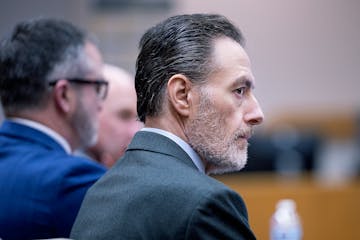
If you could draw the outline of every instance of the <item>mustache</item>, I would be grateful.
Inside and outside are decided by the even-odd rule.
[[[234,139],[236,140],[240,138],[250,139],[254,132],[253,128],[248,128],[244,129],[239,129],[235,134],[235,135]]]

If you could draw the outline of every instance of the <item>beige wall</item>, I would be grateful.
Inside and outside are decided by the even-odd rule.
[[[360,1],[352,0],[310,0],[294,1],[282,0],[262,1],[240,0],[178,0],[178,13],[214,12],[223,14],[235,22],[242,30],[247,40],[246,48],[252,60],[253,70],[257,80],[256,92],[267,116],[272,116],[278,112],[289,111],[287,110],[305,112],[313,109],[328,112],[344,110],[360,109],[360,32],[359,28],[360,18]]]

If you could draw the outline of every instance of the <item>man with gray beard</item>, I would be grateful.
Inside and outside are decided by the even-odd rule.
[[[0,47],[0,98],[6,118],[0,128],[0,239],[38,239],[68,237],[86,190],[106,171],[102,166],[84,158],[71,156],[73,149],[90,146],[97,141],[98,115],[107,92],[107,82],[102,79],[102,58],[94,42],[81,30],[69,23],[61,20],[44,18],[20,22],[15,27],[11,34],[2,41]]]
[[[103,177],[88,191],[72,230],[71,237],[78,240],[103,239],[256,239],[249,225],[246,205],[238,194],[208,175],[240,170],[246,165],[248,140],[251,136],[253,127],[263,122],[263,113],[253,93],[254,81],[249,58],[243,47],[243,38],[239,30],[223,16],[214,14],[191,14],[171,17],[151,28],[144,34],[140,42],[140,52],[137,59],[135,86],[137,93],[137,111],[140,119],[146,126],[135,135],[125,154],[109,172]]]

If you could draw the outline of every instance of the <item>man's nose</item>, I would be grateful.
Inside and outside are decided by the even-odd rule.
[[[258,125],[262,123],[264,119],[264,115],[259,103],[254,95],[251,95],[250,99],[249,99],[246,111],[244,117],[246,122],[251,125]]]
[[[99,99],[98,98],[96,105],[97,103],[97,108],[98,112],[101,112],[103,110],[104,102],[103,100]]]

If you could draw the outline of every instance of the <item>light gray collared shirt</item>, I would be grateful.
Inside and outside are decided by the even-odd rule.
[[[205,173],[205,169],[204,165],[199,156],[191,147],[191,146],[179,137],[167,131],[161,129],[155,128],[149,128],[145,127],[140,130],[140,131],[144,131],[157,133],[166,137],[170,139],[180,146],[188,155],[191,159],[200,172]]]

